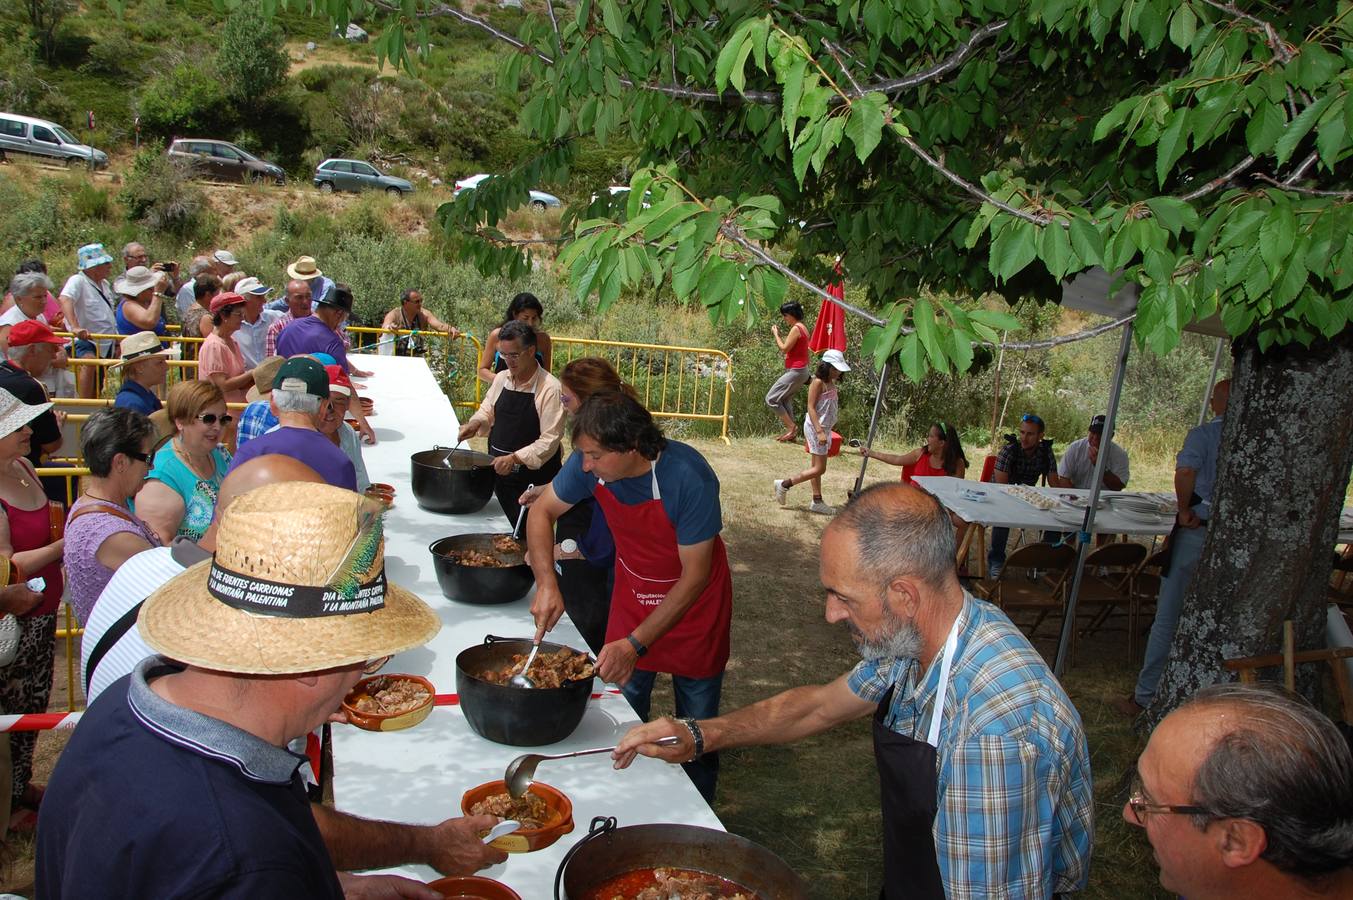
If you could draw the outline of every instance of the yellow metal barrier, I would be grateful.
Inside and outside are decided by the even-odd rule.
[[[401,337],[415,334],[428,341],[428,352],[425,356],[434,375],[455,406],[476,409],[481,401],[484,386],[477,376],[479,360],[482,354],[482,343],[473,335],[464,331],[455,337],[436,331],[390,330],[374,327],[349,325],[346,329],[352,340],[352,352],[378,352],[380,347]],[[473,389],[473,397],[466,390],[466,378]]]
[[[623,380],[634,388],[640,400],[655,417],[719,423],[721,438],[728,444],[732,383],[731,359],[727,353],[716,349],[557,337],[552,336],[553,351],[552,368],[557,376],[570,360],[593,355],[610,361]]]

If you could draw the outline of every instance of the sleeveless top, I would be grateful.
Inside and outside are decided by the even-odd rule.
[[[48,503],[44,502],[38,508],[31,510],[20,509],[1,499],[0,504],[8,520],[12,548],[15,553],[42,548],[52,542],[51,514]],[[24,578],[43,577],[46,585],[42,593],[43,600],[32,610],[20,618],[30,618],[54,613],[58,607],[64,590],[61,561],[59,557],[38,571],[23,571]]]
[[[809,337],[807,329],[802,322],[796,322],[791,330],[791,334],[795,331],[800,331],[800,336],[792,348],[785,352],[784,365],[785,369],[807,368],[809,361]]]
[[[115,320],[119,334],[129,335],[136,334],[143,330],[126,318],[123,311],[127,300],[123,299],[118,303],[115,313]],[[154,328],[155,334],[163,336],[167,334],[167,327],[163,312]]]
[[[830,431],[837,422],[839,412],[838,399],[838,388],[834,385],[823,389],[818,398],[816,408],[818,419],[822,426]],[[806,434],[812,427],[812,419],[805,413],[804,430]]]
[[[914,465],[910,474],[913,477],[919,476],[923,477],[928,476],[948,476],[952,473],[947,472],[942,466],[937,467],[932,465],[930,461],[930,453],[923,451],[918,461]]]

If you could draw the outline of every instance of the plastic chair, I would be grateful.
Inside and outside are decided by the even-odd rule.
[[[915,470],[915,464],[909,464],[901,467],[901,482],[904,484],[911,484],[913,475]]]
[[[993,479],[997,457],[993,455],[989,455],[984,458],[979,481],[984,482],[991,482]]]
[[[1036,612],[1037,616],[1029,630],[1031,638],[1048,614],[1064,610],[1068,571],[1075,561],[1075,550],[1067,544],[1055,545],[1041,542],[1025,545],[1010,553],[998,577],[977,582],[973,586],[973,592],[993,603],[1006,612],[1028,610]]]

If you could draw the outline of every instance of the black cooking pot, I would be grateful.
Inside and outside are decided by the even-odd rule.
[[[524,597],[534,583],[533,573],[522,552],[507,554],[494,550],[493,539],[498,534],[484,533],[447,536],[428,546],[433,556],[436,575],[444,596],[455,601],[481,605],[511,603]],[[472,550],[492,555],[510,564],[503,567],[466,566],[449,555],[452,551]]]
[[[478,677],[485,671],[506,669],[515,654],[530,653],[532,640],[505,638],[488,635],[482,644],[463,650],[456,659],[456,683],[460,706],[474,731],[488,740],[514,746],[537,746],[554,743],[567,738],[578,726],[591,693],[593,679],[589,678],[567,683],[560,687],[528,689],[495,684]],[[542,641],[541,654],[565,649],[565,645]]]
[[[587,834],[568,851],[556,872],[554,900],[585,900],[606,881],[639,869],[666,867],[689,869],[725,878],[753,891],[761,900],[809,900],[806,886],[796,873],[773,852],[737,835],[714,829],[680,824],[652,824],[618,827],[613,817],[595,817]]]
[[[429,511],[458,515],[476,513],[486,505],[493,492],[496,477],[492,467],[492,456],[475,451],[435,447],[411,455],[411,473],[412,491],[418,504]]]

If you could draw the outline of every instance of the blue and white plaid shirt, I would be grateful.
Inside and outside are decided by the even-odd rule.
[[[242,446],[249,441],[269,431],[280,423],[278,418],[272,413],[269,400],[265,399],[252,402],[242,411],[239,420],[237,432],[237,446]]]
[[[1080,717],[1042,657],[1013,623],[995,606],[965,594],[937,751],[939,806],[933,831],[939,866],[948,899],[1046,900],[1054,893],[1083,889],[1087,880],[1093,840],[1093,787],[1086,738]],[[916,684],[917,661],[889,659],[859,663],[849,676],[849,688],[865,701],[880,702],[890,686],[896,685],[885,724],[894,731],[924,741],[938,684],[938,660],[931,664]]]

